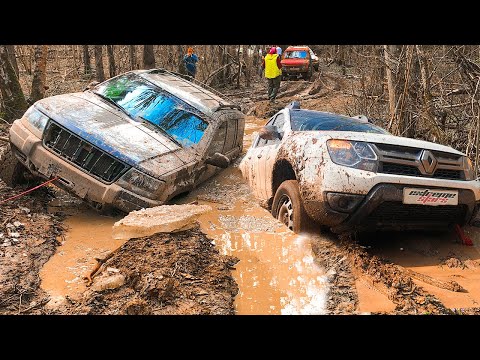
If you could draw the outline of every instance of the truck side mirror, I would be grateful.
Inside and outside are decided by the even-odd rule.
[[[230,164],[230,159],[226,156],[222,154],[217,152],[218,153],[215,153],[211,156],[206,159],[205,162],[207,164],[222,168],[227,168]]]

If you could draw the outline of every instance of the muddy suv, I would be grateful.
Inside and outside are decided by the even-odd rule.
[[[256,195],[278,220],[294,231],[299,232],[312,227],[327,227],[337,233],[344,233],[367,230],[446,229],[456,224],[464,225],[476,214],[480,198],[480,182],[476,179],[471,162],[466,155],[450,147],[429,142],[391,135],[385,130],[372,124],[363,116],[354,118],[332,113],[300,109],[298,104],[293,104],[274,115],[261,130],[240,164],[241,171]]]
[[[15,121],[10,130],[11,149],[17,164],[12,163],[12,157],[2,158],[5,165],[0,173],[5,181],[12,185],[18,177],[19,164],[36,176],[46,179],[55,179],[54,184],[80,197],[99,210],[112,207],[128,212],[133,210],[160,205],[179,194],[187,192],[225,167],[241,153],[244,128],[244,117],[239,107],[198,83],[193,83],[174,73],[161,69],[128,72],[108,80],[82,92],[59,95],[40,100],[28,109],[22,118]]]
[[[282,67],[282,79],[288,79],[291,77],[296,77],[300,75],[304,80],[310,80],[314,70],[319,71],[319,59],[308,46],[290,46],[283,52],[281,61]]]

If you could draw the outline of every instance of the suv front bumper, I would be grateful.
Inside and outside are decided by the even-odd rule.
[[[458,189],[458,205],[454,206],[442,205],[438,206],[403,204],[403,191],[404,185],[384,184],[379,184],[372,189],[365,197],[356,210],[343,222],[331,228],[333,232],[338,233],[357,231],[364,231],[369,229],[388,230],[430,230],[445,229],[456,224],[463,225],[467,222],[475,215],[478,210],[478,204],[475,200],[475,196],[472,190]]]
[[[52,183],[57,186],[75,194],[89,203],[95,208],[100,209],[105,205],[110,205],[126,212],[154,206],[162,205],[163,202],[146,198],[125,189],[115,183],[107,184],[96,179],[44,148],[41,140],[22,124],[20,120],[16,120],[12,125],[10,132],[10,139],[12,146],[12,151],[20,162],[27,167],[32,174],[47,179],[58,177],[60,178]]]

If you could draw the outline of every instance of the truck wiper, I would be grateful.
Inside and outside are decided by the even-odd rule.
[[[124,113],[128,116],[133,119],[131,115],[125,109],[110,98],[100,93],[99,93],[92,91],[92,92],[100,97],[104,100],[113,105]]]
[[[180,147],[183,147],[181,143],[177,140],[170,134],[164,129],[158,125],[154,124],[147,119],[141,116],[139,116],[137,117],[144,121],[141,122],[144,124],[148,124],[150,129],[157,130],[158,130],[170,140]]]

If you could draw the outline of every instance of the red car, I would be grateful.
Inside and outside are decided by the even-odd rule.
[[[308,46],[290,46],[283,52],[281,61],[282,67],[282,78],[284,79],[288,78],[292,76],[296,76],[300,75],[306,80],[310,80],[313,74],[313,70],[318,71],[319,65],[319,59]]]

